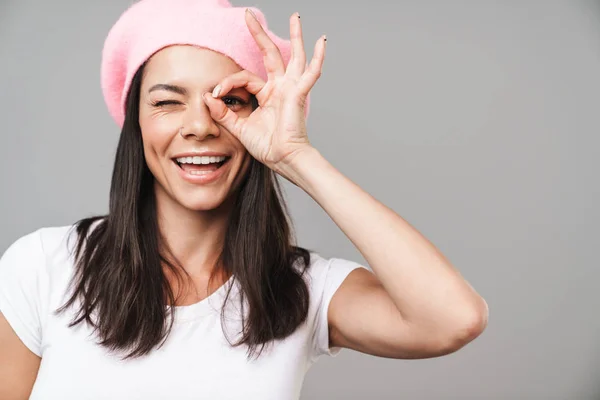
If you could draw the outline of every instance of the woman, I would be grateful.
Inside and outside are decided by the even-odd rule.
[[[271,34],[261,11],[233,7],[226,0],[142,0],[126,11],[108,34],[103,53],[102,84],[109,111],[122,130],[115,161],[108,216],[83,219],[72,226],[44,228],[18,239],[2,256],[0,270],[0,399],[71,399],[298,399],[305,372],[323,354],[336,355],[342,347],[387,358],[429,358],[454,352],[479,335],[487,322],[487,305],[431,243],[394,212],[374,199],[331,166],[308,141],[305,122],[309,104],[309,92],[320,76],[325,52],[325,36],[318,39],[313,58],[307,66],[298,13],[290,18],[291,42]],[[306,191],[331,217],[365,257],[373,271],[345,259],[327,259],[294,245],[275,173]]]

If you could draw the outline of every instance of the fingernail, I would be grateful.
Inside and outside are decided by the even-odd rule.
[[[327,39],[326,35],[323,35],[324,39],[324,41],[327,41]]]
[[[297,15],[298,19],[300,19],[300,15],[298,11]]]
[[[258,19],[255,13],[249,8],[247,8],[246,11],[248,11],[258,22]]]
[[[218,97],[219,94],[221,90],[221,86],[219,85],[217,85],[214,89],[212,93],[212,97],[214,98]]]

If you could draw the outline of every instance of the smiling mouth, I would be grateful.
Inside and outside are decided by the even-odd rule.
[[[172,160],[177,166],[186,172],[192,174],[201,174],[214,171],[220,168],[232,158],[228,156],[226,157],[185,157]]]

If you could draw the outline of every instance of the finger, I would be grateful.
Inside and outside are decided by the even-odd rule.
[[[256,42],[263,55],[265,68],[269,79],[271,79],[277,76],[282,76],[285,72],[285,64],[279,49],[267,34],[258,20],[251,10],[248,8],[245,13],[246,21],[249,30]]]
[[[225,95],[235,88],[245,88],[250,93],[256,96],[256,97],[260,105],[265,99],[265,94],[260,92],[265,87],[266,83],[261,77],[247,70],[243,70],[228,76],[221,81],[213,90],[212,97],[217,98],[223,97]]]
[[[211,117],[215,122],[222,126],[234,135],[239,138],[239,133],[241,130],[242,119],[234,112],[227,107],[224,102],[219,99],[213,98],[210,93],[203,94],[203,98],[209,109]]]
[[[320,77],[322,73],[323,61],[324,63],[326,36],[322,35],[317,41],[313,58],[298,83],[298,88],[303,95],[307,95]]]
[[[286,73],[293,77],[300,78],[306,69],[306,54],[305,54],[300,17],[299,13],[296,12],[291,16],[290,21],[291,54],[290,62],[289,62]]]

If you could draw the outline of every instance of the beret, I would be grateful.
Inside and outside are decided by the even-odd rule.
[[[291,56],[291,42],[278,36],[269,30],[264,14],[256,7],[234,7],[226,0],[141,0],[130,6],[119,18],[110,30],[105,40],[102,52],[101,69],[101,85],[104,99],[110,115],[121,128],[124,121],[127,94],[133,77],[141,65],[159,50],[171,45],[192,45],[210,49],[227,56],[241,67],[259,76],[266,81],[267,77],[262,54],[245,22],[245,9],[249,8],[254,12],[266,33],[279,49],[287,67]],[[305,117],[308,116],[309,98],[306,98]]]

